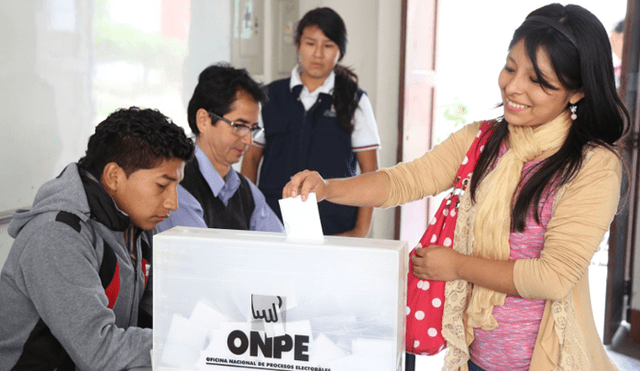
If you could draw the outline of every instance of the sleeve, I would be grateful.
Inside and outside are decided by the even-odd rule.
[[[247,178],[255,204],[255,208],[251,216],[250,223],[250,229],[256,231],[279,232],[284,233],[284,228],[280,220],[272,209],[268,205],[264,196],[260,190]]]
[[[182,226],[203,228],[207,228],[205,223],[203,210],[199,202],[185,189],[180,185],[178,185],[178,210],[171,212],[169,217],[157,225],[157,231],[160,232],[171,228],[175,226]]]
[[[107,307],[108,301],[99,277],[99,264],[96,251],[89,237],[70,228],[62,228],[54,222],[43,225],[29,240],[20,259],[19,263],[27,293],[42,320],[72,358],[78,369],[87,370],[120,370],[151,365],[150,352],[152,345],[152,330],[137,327],[121,328],[117,326],[114,312]]]
[[[603,148],[598,148],[582,167],[577,176],[567,187],[566,191],[554,203],[554,213],[547,226],[544,245],[540,258],[517,260],[514,268],[514,283],[521,297],[558,300],[566,296],[587,272],[589,264],[612,220],[617,210],[620,192],[621,178],[621,162],[613,152]]]
[[[447,139],[419,158],[409,162],[399,164],[393,167],[379,170],[388,174],[391,183],[389,195],[382,207],[386,208],[421,199],[427,196],[435,195],[452,187],[455,176],[480,127],[483,122],[476,122],[467,125],[460,130],[454,133]]]
[[[352,149],[355,152],[374,149],[378,149],[381,143],[378,132],[377,125],[371,103],[366,93],[363,93],[360,99],[358,108],[354,111],[354,130],[351,135]]]

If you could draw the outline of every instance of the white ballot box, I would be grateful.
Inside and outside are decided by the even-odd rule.
[[[383,371],[402,370],[404,343],[408,249],[405,241],[331,237],[318,240],[291,239],[282,234],[262,232],[177,227],[154,236],[153,269],[153,327],[153,370],[232,370]]]

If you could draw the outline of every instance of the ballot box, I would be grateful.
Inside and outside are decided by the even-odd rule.
[[[402,370],[406,301],[406,270],[408,259],[408,243],[400,241],[353,238],[325,237],[318,240],[292,239],[283,234],[262,232],[177,227],[154,236],[153,269],[153,366],[154,370],[296,370],[318,371]]]

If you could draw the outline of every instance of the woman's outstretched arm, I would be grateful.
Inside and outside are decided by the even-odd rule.
[[[323,179],[318,172],[314,171],[305,170],[293,176],[283,189],[283,198],[301,196],[305,202],[309,193],[314,192],[318,201],[326,200],[339,204],[362,207],[379,207],[385,202],[388,196],[390,188],[390,181],[389,177],[386,173],[378,171],[374,172],[370,172],[349,178]]]

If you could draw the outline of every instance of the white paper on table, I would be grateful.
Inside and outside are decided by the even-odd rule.
[[[303,202],[300,195],[294,198],[285,198],[279,200],[282,215],[286,233],[288,237],[304,239],[323,240],[323,233],[319,215],[317,201],[315,193],[309,193],[307,200]]]

